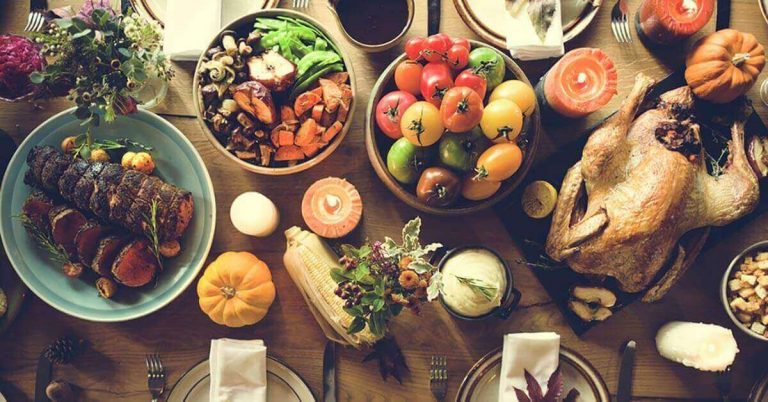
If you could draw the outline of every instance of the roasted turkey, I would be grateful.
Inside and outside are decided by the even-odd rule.
[[[686,253],[695,255],[699,250],[687,250],[680,240],[685,234],[699,228],[725,225],[749,213],[756,207],[759,197],[758,179],[751,167],[745,152],[744,113],[732,124],[728,163],[720,176],[709,175],[699,128],[693,118],[694,99],[689,86],[681,87],[663,94],[656,106],[636,116],[654,82],[642,74],[637,77],[632,91],[619,110],[592,133],[583,151],[581,160],[569,169],[564,179],[546,244],[546,253],[555,260],[567,263],[574,271],[596,278],[614,277],[622,291],[636,293],[646,290],[643,301],[659,300],[683,273],[692,260],[686,258]]]

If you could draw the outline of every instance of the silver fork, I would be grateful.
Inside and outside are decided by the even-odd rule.
[[[31,32],[37,32],[41,30],[45,25],[45,20],[44,13],[47,8],[46,0],[30,0],[30,12],[28,16],[27,24],[24,29],[24,31]]]
[[[152,354],[146,356],[146,363],[148,375],[148,388],[152,397],[152,402],[157,402],[164,390],[165,384],[165,370],[158,354]]]
[[[628,19],[628,10],[626,0],[617,0],[611,12],[611,27],[614,36],[619,43],[632,43],[632,37]]]
[[[310,0],[293,0],[293,8],[308,8],[309,6]]]
[[[447,382],[448,378],[447,365],[447,356],[437,356],[433,355],[431,359],[429,375],[430,377],[430,389],[434,397],[439,401],[443,401],[447,393]]]

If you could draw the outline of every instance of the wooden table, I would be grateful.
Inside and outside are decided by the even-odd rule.
[[[59,313],[30,293],[14,326],[0,338],[0,388],[10,401],[32,400],[36,360],[41,349],[59,335],[74,334],[90,341],[91,349],[72,366],[57,369],[55,375],[69,380],[83,388],[85,401],[148,401],[143,355],[159,351],[168,368],[168,384],[172,386],[187,369],[208,356],[210,339],[223,337],[264,339],[271,353],[285,361],[307,380],[316,395],[320,396],[322,376],[321,363],[325,339],[283,267],[284,239],[281,232],[291,226],[303,224],[298,208],[303,192],[314,180],[328,176],[345,177],[357,186],[367,204],[358,240],[365,234],[374,239],[398,235],[402,223],[418,214],[389,193],[369,166],[363,142],[364,108],[374,80],[403,47],[371,57],[341,41],[355,62],[359,98],[354,124],[343,145],[329,159],[307,172],[287,177],[262,177],[236,168],[207,142],[193,116],[190,77],[195,65],[180,62],[167,99],[157,111],[187,135],[201,153],[215,185],[219,219],[211,257],[227,250],[250,250],[270,264],[278,290],[277,299],[265,321],[244,329],[230,329],[214,324],[198,309],[194,286],[158,313],[131,322],[108,324],[85,322]],[[654,335],[659,326],[671,320],[705,321],[731,326],[717,296],[719,278],[728,261],[745,246],[766,237],[768,219],[761,217],[747,224],[738,239],[731,239],[707,251],[664,301],[653,305],[634,304],[581,338],[575,336],[528,268],[518,263],[520,252],[491,211],[461,218],[423,217],[426,240],[482,243],[500,250],[512,265],[517,286],[524,294],[520,307],[508,320],[467,323],[452,319],[437,303],[426,307],[419,318],[408,313],[397,319],[392,328],[406,355],[411,372],[402,385],[381,381],[376,365],[360,363],[365,352],[340,349],[338,368],[340,401],[430,401],[427,371],[430,354],[448,355],[451,398],[455,393],[465,373],[484,354],[500,345],[503,333],[522,331],[556,331],[562,335],[562,343],[587,357],[602,375],[613,393],[616,389],[620,345],[627,339],[635,339],[639,345],[634,387],[636,400],[715,400],[714,375],[695,371],[662,359],[655,351]],[[540,150],[539,162],[615,108],[628,91],[636,73],[643,72],[659,79],[681,64],[684,51],[679,48],[651,55],[636,39],[632,46],[620,46],[610,34],[610,5],[601,9],[594,24],[567,47],[600,47],[612,57],[619,69],[619,94],[607,109],[578,124],[549,128]],[[275,199],[283,218],[278,233],[266,239],[249,238],[235,231],[227,217],[230,205],[236,194],[255,189]],[[19,140],[51,115],[70,105],[62,99],[41,104],[42,110],[27,104],[0,104],[0,127]],[[767,363],[756,354],[764,351],[758,343],[735,331],[741,352],[734,368],[734,397],[744,399]],[[756,0],[733,0],[732,27],[755,34],[762,43],[768,44],[768,32]],[[20,32],[26,20],[27,1],[0,1],[0,32]],[[447,34],[477,38],[462,22],[450,0],[443,0],[442,28]],[[341,39],[323,0],[313,0],[308,13],[324,23]],[[417,15],[410,36],[426,34],[426,0],[417,0]],[[553,60],[521,64],[533,82],[553,64]],[[756,101],[759,114],[768,118],[768,109]],[[77,1],[52,1],[52,7]],[[633,13],[640,0],[629,1]],[[758,100],[757,87],[750,94]]]

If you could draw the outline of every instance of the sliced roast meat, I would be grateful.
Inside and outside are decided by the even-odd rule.
[[[42,172],[46,163],[52,155],[58,153],[56,149],[50,146],[35,146],[30,152],[27,157],[27,163],[33,173],[35,178],[38,183],[42,183]]]
[[[82,213],[74,209],[64,206],[54,206],[49,212],[49,216],[52,238],[55,243],[63,247],[72,259],[77,257],[77,250],[74,243],[75,237],[82,226],[86,224],[87,220]]]
[[[58,183],[59,193],[65,200],[73,202],[75,189],[77,183],[86,170],[90,165],[88,162],[81,159],[76,159],[65,171],[60,178]]]
[[[72,162],[72,156],[62,153],[56,152],[49,157],[43,168],[41,175],[41,181],[40,183],[47,192],[58,193],[58,181]]]
[[[193,200],[191,194],[174,186],[165,183],[161,191],[164,197],[172,194],[170,206],[164,210],[160,217],[159,231],[158,235],[161,241],[166,241],[178,239],[184,232],[188,226],[192,216],[193,208]]]
[[[22,208],[22,213],[26,216],[39,228],[47,232],[50,230],[49,212],[54,206],[54,200],[43,192],[35,189],[27,198]]]
[[[161,196],[161,191],[163,183],[158,177],[149,176],[143,183],[136,197],[133,199],[132,204],[127,213],[125,219],[128,228],[135,233],[147,233],[149,230],[149,221],[152,215],[152,206],[153,202],[157,203],[157,211],[162,211],[166,210],[170,207],[172,200],[171,193],[165,200]],[[162,226],[159,217],[155,217],[158,221],[158,226]]]
[[[97,184],[90,200],[90,210],[99,217],[109,222],[110,212],[110,198],[115,188],[119,183],[122,178],[124,171],[120,165],[114,164],[108,164],[102,171],[96,182]]]
[[[98,249],[100,240],[108,234],[111,230],[111,228],[102,225],[95,221],[89,221],[84,225],[83,225],[77,233],[74,239],[74,242],[80,262],[87,266],[91,266],[92,263]]]
[[[97,181],[99,176],[102,171],[108,164],[103,162],[94,162],[84,171],[80,179],[75,186],[75,190],[73,196],[75,205],[82,210],[88,211],[90,206],[90,199],[97,185]]]
[[[148,176],[142,173],[132,170],[126,170],[123,175],[121,180],[111,195],[109,203],[110,208],[109,221],[124,223],[133,201],[136,197],[143,183],[147,180]]]
[[[159,268],[157,259],[151,249],[147,238],[140,237],[135,239],[123,247],[113,263],[112,268],[112,276],[120,283],[126,286],[133,287],[139,287],[145,285],[151,281]]]
[[[111,276],[110,272],[116,257],[122,248],[131,240],[131,236],[123,235],[108,235],[99,241],[95,254],[90,266],[97,274],[104,276]]]

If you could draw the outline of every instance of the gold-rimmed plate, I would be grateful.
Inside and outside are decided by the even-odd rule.
[[[156,20],[163,25],[166,17],[166,11],[167,0],[130,0],[130,4],[136,11],[145,16]],[[249,0],[260,4],[256,5],[257,9],[265,9],[277,7],[279,0]],[[231,18],[223,14],[222,22],[227,23],[237,17],[237,16]]]
[[[609,391],[601,376],[584,357],[566,347],[561,347],[560,354],[560,365],[565,393],[575,388],[580,394],[579,402],[609,402]],[[481,358],[468,372],[461,384],[455,402],[498,402],[502,357],[502,348],[499,347]]]
[[[454,4],[460,16],[469,27],[486,41],[500,48],[506,48],[506,34],[503,29],[508,25],[504,19],[506,12],[504,8],[507,0],[454,0]],[[593,21],[601,5],[603,0],[562,0],[561,18],[563,29],[563,41],[567,42],[573,39],[586,29]],[[759,0],[764,2],[768,0]]]
[[[316,401],[307,383],[294,371],[284,363],[271,356],[267,356],[267,402],[312,402]],[[167,402],[209,402],[210,376],[210,367],[207,359],[193,367],[182,376],[170,392]]]

